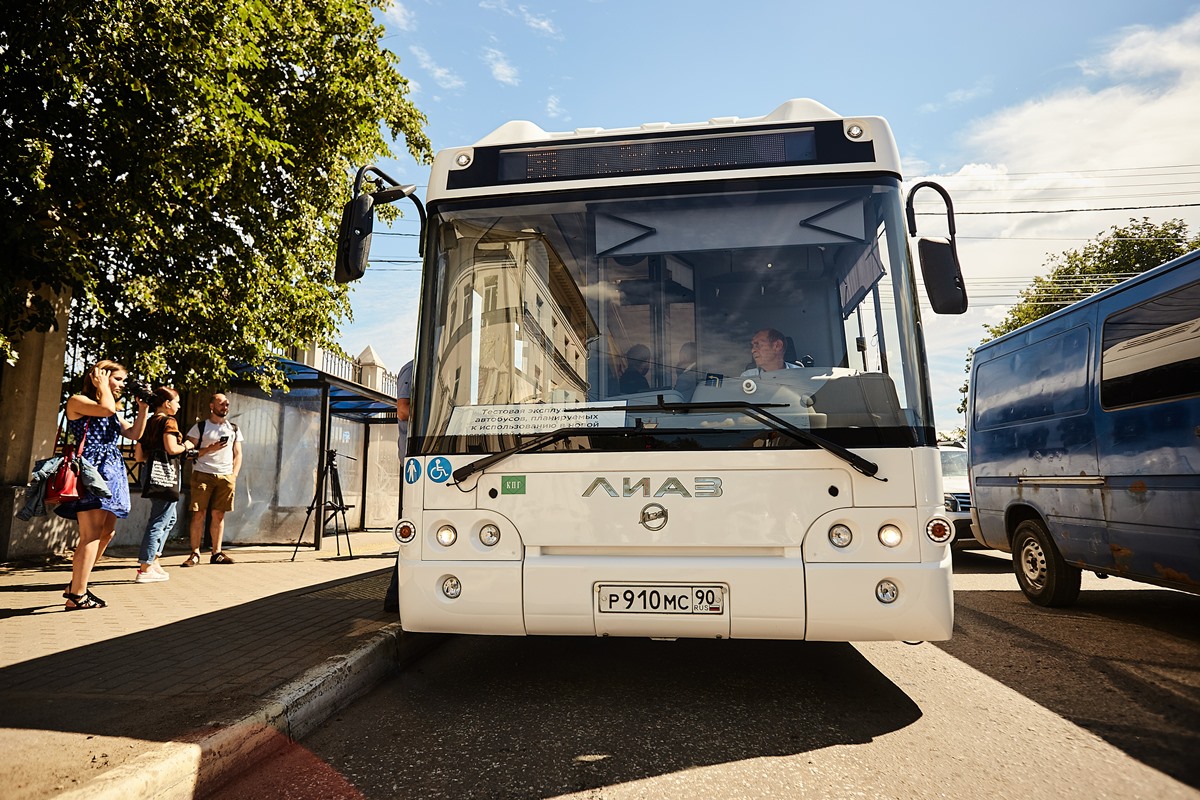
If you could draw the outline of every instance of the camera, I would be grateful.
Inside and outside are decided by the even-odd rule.
[[[138,378],[130,377],[126,382],[126,387],[129,393],[138,400],[152,405],[154,398],[154,389],[150,384]]]

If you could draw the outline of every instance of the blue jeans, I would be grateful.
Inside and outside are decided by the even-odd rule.
[[[144,564],[152,563],[161,552],[167,538],[174,526],[177,518],[177,510],[178,500],[156,499],[151,500],[151,510],[146,530],[144,534],[138,561]]]

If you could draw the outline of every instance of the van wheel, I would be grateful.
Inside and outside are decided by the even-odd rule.
[[[1081,580],[1081,570],[1066,563],[1041,520],[1031,519],[1021,522],[1016,528],[1012,545],[1014,571],[1021,589],[1032,603],[1046,607],[1060,607],[1072,605],[1079,595]]]

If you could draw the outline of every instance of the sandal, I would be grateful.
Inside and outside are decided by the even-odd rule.
[[[234,560],[229,557],[222,551],[213,554],[210,559],[210,563],[215,564],[231,564],[235,563]]]
[[[200,552],[194,550],[181,565],[183,567],[190,567],[197,566],[200,562]]]
[[[95,606],[82,606],[85,607],[106,607],[107,603],[90,591],[90,589],[85,591],[82,595],[74,595],[70,593],[71,583],[64,588],[62,595],[64,598],[73,600],[78,597],[85,597],[89,598]]]
[[[64,593],[68,601],[65,606],[65,610],[79,610],[99,608],[104,607],[104,603],[97,603],[95,598],[88,592],[78,595],[68,593]]]

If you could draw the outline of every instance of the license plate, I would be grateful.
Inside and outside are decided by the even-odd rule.
[[[597,587],[599,613],[722,615],[725,611],[726,604],[725,589],[722,585],[653,585],[631,584],[602,584]]]

